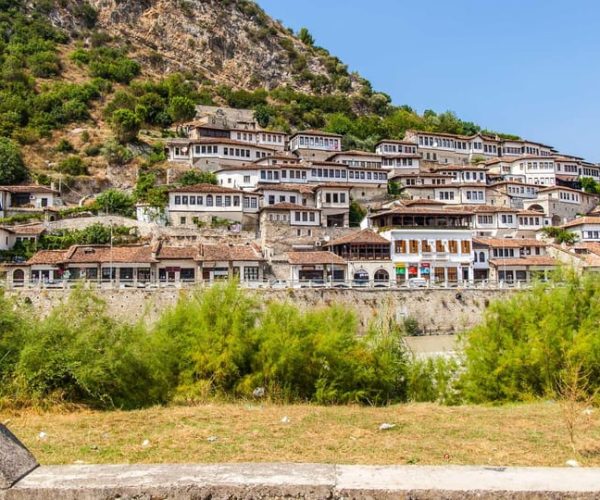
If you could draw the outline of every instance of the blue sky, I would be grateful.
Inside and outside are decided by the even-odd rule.
[[[485,128],[510,133],[553,145],[563,152],[583,156],[594,163],[600,161],[599,119],[600,115],[600,1],[594,0],[336,0],[257,0],[267,13],[295,30],[306,25],[317,42],[372,82],[375,89],[388,93],[395,104],[407,104],[418,110],[453,111],[463,119],[476,122]]]

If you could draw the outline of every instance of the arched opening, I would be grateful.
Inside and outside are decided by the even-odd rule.
[[[479,262],[485,262],[485,254],[483,251],[479,253]]]
[[[363,269],[359,269],[361,270],[356,271],[353,276],[353,279],[356,284],[364,284],[368,283],[369,279],[369,274]]]
[[[25,278],[25,274],[23,270],[21,269],[15,269],[13,272],[12,277],[14,287],[15,286],[23,286]]]
[[[538,204],[535,204],[531,205],[527,208],[530,210],[538,211],[542,213],[544,212],[544,210],[542,206]]]
[[[386,270],[382,269],[375,271],[374,278],[375,282],[388,282],[389,280],[389,274]]]

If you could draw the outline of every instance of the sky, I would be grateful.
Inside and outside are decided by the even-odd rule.
[[[326,48],[373,84],[374,89],[388,93],[395,105],[408,104],[420,113],[429,108],[439,112],[452,110],[462,119],[474,122],[487,129],[520,135],[525,138],[554,146],[561,152],[585,157],[589,161],[600,162],[600,0],[257,0],[258,4],[272,17],[295,30],[306,26],[318,45]]]

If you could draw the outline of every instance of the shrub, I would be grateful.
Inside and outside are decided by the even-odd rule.
[[[132,326],[119,322],[107,312],[105,303],[90,293],[75,289],[65,304],[57,306],[50,314],[48,318],[26,333],[16,366],[14,379],[20,396],[26,399],[42,400],[49,399],[88,404],[100,408],[134,408],[167,401],[169,388],[158,354],[159,350],[153,349],[152,340],[141,326]]]
[[[84,161],[78,156],[71,156],[59,162],[57,169],[61,172],[66,174],[75,176],[84,175],[88,175],[87,167]]]
[[[462,382],[465,396],[473,402],[494,401],[517,401],[537,397],[555,397],[560,394],[561,378],[569,366],[579,366],[587,375],[590,391],[597,391],[600,386],[600,337],[597,333],[597,325],[600,320],[600,282],[591,276],[581,278],[567,272],[556,277],[557,283],[539,284],[531,291],[493,302],[487,309],[484,323],[465,334],[465,371]]]
[[[215,174],[211,172],[207,172],[192,170],[188,170],[179,179],[178,183],[185,186],[191,185],[202,184],[217,184],[217,179]]]
[[[112,214],[119,214],[128,217],[132,217],[135,213],[135,202],[132,196],[122,191],[115,189],[108,189],[97,196],[95,202],[97,210]]]
[[[122,143],[130,142],[136,139],[140,128],[140,119],[131,111],[127,109],[117,109],[112,115],[110,125],[117,140]]]
[[[24,164],[20,150],[18,146],[14,142],[9,139],[0,137],[0,185],[13,184],[24,181],[28,177],[28,172]]]
[[[66,139],[62,138],[58,143],[56,147],[55,146],[55,151],[64,153],[73,152],[74,148],[72,144]]]
[[[130,162],[133,158],[133,153],[126,147],[113,140],[109,140],[100,150],[106,160],[110,165],[117,166],[121,166],[125,165]]]

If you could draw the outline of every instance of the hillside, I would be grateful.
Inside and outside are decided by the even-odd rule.
[[[475,124],[461,121],[452,112],[438,114],[428,110],[421,116],[407,106],[393,106],[388,95],[373,91],[371,84],[357,74],[351,74],[343,62],[315,44],[307,29],[294,34],[266,15],[255,3],[248,0],[34,0],[0,0],[0,60],[2,67],[0,91],[0,156],[4,146],[16,154],[21,154],[26,170],[19,164],[8,170],[6,158],[0,158],[0,185],[32,180],[47,184],[60,177],[70,202],[109,186],[133,188],[139,170],[153,171],[159,183],[164,177],[161,138],[175,135],[179,123],[194,117],[194,104],[211,104],[254,109],[260,116],[259,122],[266,127],[284,130],[318,128],[343,134],[345,147],[370,150],[381,137],[402,138],[407,128],[457,133],[473,133],[481,129]]]

